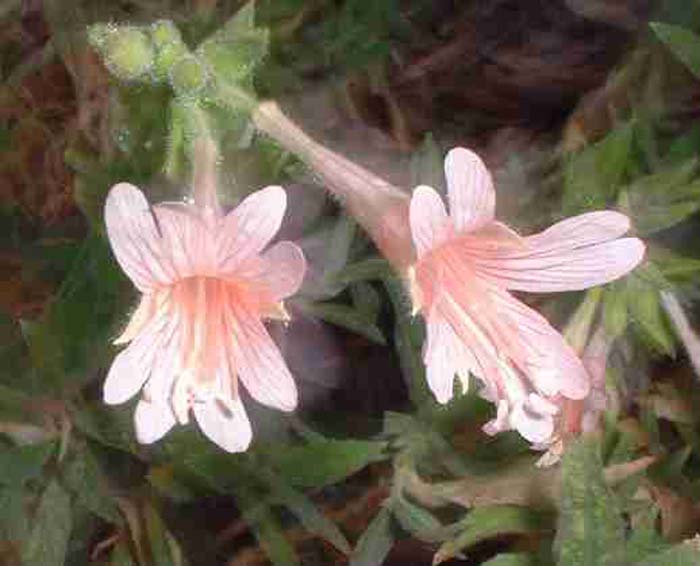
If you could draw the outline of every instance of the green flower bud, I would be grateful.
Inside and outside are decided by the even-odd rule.
[[[134,80],[145,79],[153,66],[155,53],[149,37],[140,29],[129,27],[123,27],[115,29],[104,37],[101,50],[108,68],[114,75],[123,80]]]
[[[176,94],[186,97],[195,97],[203,91],[207,84],[209,78],[209,74],[207,70],[200,60],[193,55],[187,55],[181,58],[171,67],[169,75],[171,85]]]
[[[151,28],[151,37],[156,50],[155,62],[153,71],[155,76],[160,80],[167,80],[174,65],[190,53],[182,39],[179,30],[172,22],[166,20],[162,20],[153,24]]]
[[[160,20],[155,22],[151,26],[151,36],[154,46],[158,49],[171,43],[182,43],[181,35],[179,30],[171,20]]]

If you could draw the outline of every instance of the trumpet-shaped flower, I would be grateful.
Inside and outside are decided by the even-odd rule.
[[[217,205],[214,185],[206,179],[200,179],[194,203],[162,203],[151,207],[140,189],[122,182],[111,189],[105,205],[105,220],[110,244],[121,267],[142,294],[141,301],[117,343],[130,343],[114,360],[104,385],[104,401],[110,404],[122,403],[143,391],[134,413],[137,440],[149,444],[161,438],[177,423],[186,424],[191,411],[204,435],[230,453],[245,450],[252,439],[251,427],[239,394],[239,380],[256,401],[287,412],[297,405],[297,388],[280,352],[263,325],[263,318],[286,318],[282,300],[298,291],[306,266],[302,251],[292,242],[280,242],[264,250],[279,229],[286,207],[286,192],[280,187],[270,186],[247,197],[239,206],[224,216]]]
[[[426,318],[427,337],[424,353],[428,382],[438,401],[445,404],[452,396],[455,374],[466,391],[470,373],[484,385],[481,394],[497,406],[497,417],[484,426],[489,435],[513,428],[535,445],[546,443],[553,435],[558,407],[554,401],[560,397],[577,400],[585,398],[590,390],[589,376],[577,355],[545,318],[512,296],[510,291],[546,292],[578,290],[612,281],[629,272],[642,260],[645,247],[638,238],[620,238],[630,227],[627,216],[611,211],[597,211],[566,219],[535,235],[523,237],[494,218],[495,194],[490,174],[479,157],[468,149],[456,148],[449,152],[445,164],[450,210],[448,214],[440,196],[430,187],[420,186],[415,189],[410,203],[410,224],[418,259],[408,272],[414,309]]]

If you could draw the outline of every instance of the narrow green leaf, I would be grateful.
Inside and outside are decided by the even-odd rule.
[[[72,515],[69,495],[54,479],[48,485],[42,495],[33,520],[32,531],[22,551],[24,564],[40,566],[63,566],[72,525]]]
[[[386,341],[380,329],[363,313],[351,307],[345,305],[325,302],[317,302],[315,303],[305,303],[301,304],[297,303],[304,312],[319,319],[337,326],[343,327],[372,341],[381,345],[385,345]]]
[[[700,562],[700,542],[697,535],[695,539],[691,539],[659,553],[653,555],[633,564],[633,566],[697,566]]]
[[[319,487],[335,483],[360,470],[370,463],[383,460],[388,457],[385,453],[386,443],[378,441],[340,440],[311,441],[302,446],[293,446],[287,447],[283,450],[270,450],[265,452],[266,457],[279,472],[286,479],[294,486],[304,488]]]
[[[629,166],[630,155],[634,131],[632,123],[626,123],[615,128],[600,142],[596,146],[596,162],[599,181],[604,194],[610,197],[615,194],[615,190],[623,180]]]
[[[631,532],[628,540],[626,557],[629,564],[634,564],[654,554],[664,551],[669,547],[669,543],[663,538],[656,527],[656,523],[659,513],[658,509],[653,508],[644,513]]]
[[[48,459],[55,448],[55,443],[51,441],[22,446],[12,447],[0,447],[0,480],[0,484],[9,485],[15,487],[20,486],[26,482],[36,478],[40,475],[43,468]]]
[[[582,301],[568,321],[564,331],[564,335],[568,343],[578,352],[583,352],[588,339],[593,320],[602,296],[602,287],[596,287],[587,291]]]
[[[99,463],[90,449],[85,447],[74,455],[64,468],[63,478],[65,486],[74,494],[76,502],[92,513],[113,524],[121,524],[122,520],[112,494],[108,492],[107,481]]]
[[[700,273],[700,259],[685,257],[673,254],[662,258],[657,258],[654,262],[659,268],[664,277],[672,280],[681,281],[694,278]]]
[[[628,320],[628,294],[626,282],[613,283],[605,288],[603,302],[603,319],[606,332],[611,339],[615,338],[622,334],[627,326]]]
[[[184,562],[179,546],[166,527],[162,519],[153,505],[148,505],[144,511],[146,529],[150,550],[150,554],[153,561],[153,566],[182,566]]]
[[[526,534],[540,531],[546,527],[545,516],[523,507],[502,505],[498,506],[479,507],[470,512],[467,517],[454,526],[458,532],[456,536],[444,542],[439,548],[434,559],[434,565],[454,557],[464,549],[479,542],[505,534]]]
[[[650,204],[637,202],[632,204],[633,213],[635,220],[635,227],[640,235],[643,236],[664,230],[676,225],[697,212],[700,208],[700,201],[697,196],[691,196],[688,200],[677,202]],[[693,184],[692,188],[700,188],[700,184]]]
[[[393,277],[384,278],[384,285],[391,301],[395,317],[394,344],[399,357],[403,376],[407,386],[411,400],[418,407],[434,404],[434,398],[425,378],[425,370],[421,354],[424,335],[424,328],[420,320],[410,314],[411,307],[401,281]]]
[[[371,321],[375,323],[382,307],[382,298],[372,285],[366,282],[359,281],[349,287],[354,307],[364,316]]]
[[[372,258],[355,263],[346,265],[334,274],[333,278],[337,283],[346,285],[355,282],[373,280],[379,280],[393,276],[390,265],[386,260],[377,258]]]
[[[616,501],[604,481],[602,464],[597,443],[592,439],[584,437],[570,446],[564,456],[562,464],[562,496],[558,529],[555,541],[555,553],[558,557],[557,564],[561,566],[619,566],[624,563],[624,551],[625,547],[624,526]]]
[[[16,486],[0,487],[0,539],[14,545],[21,545],[28,535],[30,526],[29,522],[28,511],[25,505],[25,500],[26,494],[24,490]]]
[[[119,540],[112,551],[110,558],[109,566],[134,566],[135,563],[131,556],[127,543],[123,540]]]
[[[523,553],[508,553],[506,554],[500,554],[484,563],[483,566],[536,566],[536,561],[532,555]]]
[[[272,493],[272,500],[285,506],[294,514],[305,529],[325,539],[346,555],[351,552],[350,544],[337,526],[332,521],[322,514],[309,498],[286,483],[282,477],[266,473],[264,478],[269,482]]]
[[[428,542],[435,542],[438,538],[439,531],[443,526],[441,522],[429,511],[415,504],[403,497],[397,497],[392,502],[391,508],[395,516],[402,528],[420,540]]]
[[[256,538],[266,553],[271,562],[276,566],[295,566],[299,564],[299,559],[293,547],[285,536],[279,521],[270,508],[265,502],[256,496],[255,486],[250,485],[245,479],[239,478],[234,487],[234,496],[244,518],[254,533]]]
[[[247,93],[253,93],[253,74],[258,63],[266,56],[268,49],[268,30],[255,26],[255,2],[250,2],[243,5],[234,16],[227,21],[224,25],[197,48],[196,52],[213,72],[215,76],[215,81],[219,86],[240,87]],[[242,98],[243,105],[241,109],[246,110],[249,102]],[[228,103],[235,107],[236,100],[229,100]]]
[[[661,22],[651,22],[650,27],[662,42],[667,45],[677,58],[686,65],[689,70],[697,77],[700,78],[700,37],[688,29],[676,25],[668,24]]]
[[[384,561],[393,546],[394,538],[391,528],[391,512],[386,508],[382,508],[369,525],[358,541],[350,558],[350,566],[380,566]]]
[[[674,341],[671,333],[662,315],[659,292],[654,288],[644,284],[636,278],[632,278],[629,283],[632,287],[630,291],[633,298],[629,303],[630,318],[657,351],[670,356],[674,355]]]

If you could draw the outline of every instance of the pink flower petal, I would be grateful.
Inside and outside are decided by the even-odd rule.
[[[278,348],[259,319],[239,305],[231,305],[227,317],[227,323],[232,330],[233,339],[229,342],[231,362],[244,386],[255,400],[263,404],[285,411],[292,411],[297,407],[298,395],[295,383]]]
[[[527,403],[523,403],[514,407],[510,415],[510,424],[515,429],[528,441],[536,444],[546,442],[551,438],[554,431],[554,420],[552,415],[538,412]]]
[[[209,439],[228,452],[234,453],[244,451],[248,448],[252,439],[252,431],[250,423],[240,398],[236,398],[224,402],[219,399],[213,399],[202,402],[195,402],[192,408],[195,418],[201,430]]]
[[[166,253],[161,246],[161,237],[149,204],[142,192],[136,187],[127,183],[119,183],[111,188],[105,203],[105,222],[110,243],[117,260],[124,271],[134,283],[137,288],[144,293],[160,286],[169,284],[177,277]]]
[[[508,429],[509,406],[507,400],[502,399],[497,402],[497,414],[495,418],[485,423],[482,429],[488,435],[493,436]]]
[[[455,228],[458,232],[475,230],[493,220],[495,208],[495,193],[491,176],[480,157],[470,150],[458,147],[451,150],[445,160],[445,174],[447,179],[450,213]]]
[[[217,268],[216,246],[211,243],[216,239],[217,219],[211,211],[203,211],[191,204],[179,203],[162,203],[152,207],[161,231],[163,249],[167,251],[172,264],[180,279],[200,275],[215,275]]]
[[[473,260],[474,268],[479,275],[507,289],[534,292],[555,292],[580,290],[610,282],[627,274],[639,264],[643,258],[645,250],[643,242],[636,238],[622,238],[587,247],[566,250],[562,249],[539,254],[535,251],[531,255],[523,257],[490,257],[474,255]]]
[[[151,321],[141,334],[132,341],[129,346],[116,356],[109,371],[103,387],[103,399],[106,404],[119,404],[125,402],[136,394],[148,379],[152,371],[162,343],[166,320],[161,317]]]
[[[168,402],[172,393],[175,380],[181,370],[181,329],[176,319],[169,321],[169,327],[164,329],[156,358],[154,362],[150,377],[144,386],[143,396],[155,401]]]
[[[426,377],[431,390],[439,403],[447,403],[453,396],[455,373],[462,384],[462,393],[466,392],[469,386],[469,374],[480,377],[479,365],[473,353],[460,340],[448,322],[442,316],[435,307],[427,318],[426,327],[427,335],[423,358],[426,366]]]
[[[426,379],[431,390],[439,403],[443,404],[448,402],[453,396],[454,379],[456,371],[455,362],[452,355],[452,341],[456,338],[448,323],[440,317],[434,316],[429,318],[426,325],[427,339],[424,360],[426,367]]]
[[[217,242],[219,265],[222,272],[229,272],[236,268],[239,264],[262,251],[279,230],[286,208],[287,199],[284,189],[278,186],[269,186],[250,195],[225,217]]]
[[[616,211],[595,211],[562,220],[540,233],[527,237],[526,241],[529,247],[537,254],[543,254],[560,251],[568,251],[616,239],[626,233],[630,227],[630,222],[628,217]]]
[[[546,396],[551,397],[559,393],[570,399],[582,399],[588,394],[590,387],[588,375],[581,361],[564,339],[548,322],[543,316],[514,298],[504,291],[492,290],[492,296],[496,309],[493,315],[510,327],[515,328],[518,344],[512,344],[506,352],[516,365],[536,388]]]
[[[116,338],[112,343],[116,345],[129,343],[132,340],[141,332],[152,319],[157,310],[157,294],[149,294],[142,295],[138,306],[131,316],[126,327],[123,331],[120,336]]]
[[[419,186],[414,190],[410,205],[409,218],[412,234],[418,257],[422,256],[445,241],[449,234],[449,219],[443,201],[435,190],[427,186]]]
[[[152,401],[140,400],[135,410],[134,418],[136,437],[139,443],[144,444],[151,444],[161,439],[176,423],[175,417],[169,404],[164,401]]]
[[[302,251],[295,243],[284,241],[274,245],[260,256],[249,260],[235,270],[236,277],[252,281],[262,286],[269,297],[272,301],[279,301],[296,293],[302,284],[306,268],[306,262]]]

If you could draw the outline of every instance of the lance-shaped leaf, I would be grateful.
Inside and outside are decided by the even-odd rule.
[[[22,552],[24,564],[42,566],[63,566],[72,525],[72,516],[70,498],[69,494],[53,479],[44,490],[34,517],[32,530]]]
[[[506,534],[518,534],[525,535],[538,533],[547,527],[546,516],[524,507],[504,505],[475,508],[455,527],[459,534],[441,544],[434,558],[433,563],[438,564],[455,556],[476,543]]]
[[[562,479],[562,489],[559,522],[555,543],[555,552],[558,566],[619,566],[624,563],[625,544],[624,525],[615,499],[604,481],[602,464],[596,441],[585,437],[570,446],[563,459],[561,471]]]
[[[700,37],[688,29],[675,25],[658,22],[654,22],[649,25],[653,31],[662,42],[667,45],[677,58],[684,63],[687,67],[696,77],[700,78]]]
[[[322,440],[309,442],[301,446],[291,446],[284,449],[264,450],[268,460],[292,485],[303,488],[320,487],[335,483],[360,470],[370,463],[383,460],[387,457],[385,453],[386,443],[378,441],[340,440]]]
[[[197,48],[197,52],[213,71],[219,81],[237,84],[244,87],[248,90],[252,90],[252,75],[256,65],[266,56],[268,47],[268,34],[266,29],[255,26],[255,11],[254,2],[248,2],[229,20],[215,33]]]
[[[394,537],[391,527],[391,513],[388,509],[383,507],[370,523],[358,541],[350,559],[350,566],[381,566],[392,547],[394,542]]]

